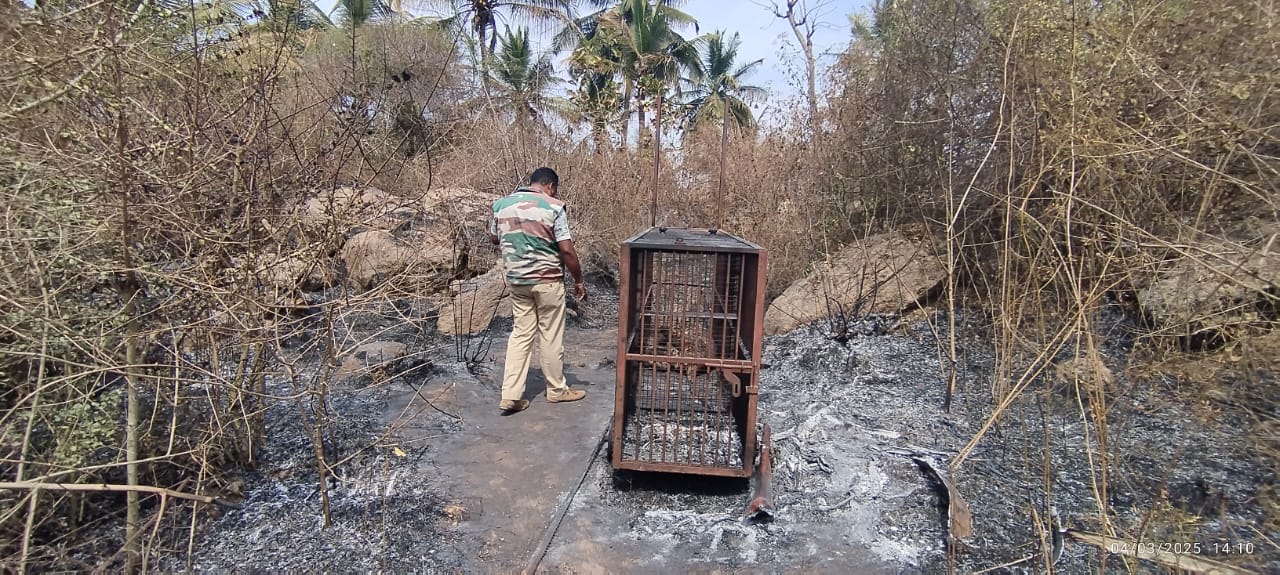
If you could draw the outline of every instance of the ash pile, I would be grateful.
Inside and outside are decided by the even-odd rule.
[[[417,302],[375,302],[345,311],[335,328],[336,348],[349,350],[341,367],[326,363],[329,355],[321,345],[323,338],[308,339],[296,349],[286,350],[297,370],[296,380],[279,369],[266,374],[267,394],[277,398],[302,397],[296,401],[274,401],[266,411],[267,441],[258,448],[257,468],[247,469],[238,480],[239,507],[202,513],[197,538],[171,541],[158,564],[163,572],[387,571],[406,572],[429,567],[452,571],[469,561],[449,533],[450,499],[421,477],[419,462],[426,448],[401,442],[402,434],[445,434],[458,430],[458,423],[444,418],[427,422],[407,420],[388,430],[385,421],[396,413],[388,399],[402,395],[405,388],[417,387],[429,376],[458,368],[457,378],[467,375],[463,366],[435,362],[443,356],[444,343],[425,336],[421,327],[431,320],[425,305]],[[314,440],[317,413],[323,413],[324,457],[330,468],[323,496],[318,486]],[[323,528],[322,502],[328,501],[332,525]],[[320,401],[314,387],[331,380]],[[394,372],[389,380],[379,375]]]
[[[742,516],[751,489],[747,482],[613,472],[607,463],[595,465],[571,515],[593,526],[581,535],[642,558],[647,569],[803,570],[807,572],[923,573],[970,572],[1040,573],[1048,555],[1059,573],[1096,572],[1104,565],[1146,573],[1164,572],[1161,564],[1109,555],[1104,548],[1064,535],[1103,531],[1094,494],[1098,429],[1066,387],[1048,382],[1016,398],[955,471],[947,468],[988,421],[997,402],[989,375],[995,371],[991,345],[971,336],[962,338],[951,412],[942,410],[951,370],[937,350],[951,320],[938,313],[910,321],[894,316],[873,316],[846,323],[839,338],[822,322],[766,339],[758,415],[772,430],[774,522],[751,525]],[[1238,439],[1248,422],[1225,413],[1219,422],[1195,417],[1187,402],[1170,400],[1167,388],[1130,380],[1128,391],[1109,405],[1109,515],[1114,532],[1131,540],[1141,534],[1154,540],[1253,541],[1254,555],[1201,557],[1259,572],[1277,572],[1277,552],[1263,543],[1277,539],[1257,501],[1275,482],[1268,458]],[[972,511],[972,532],[952,539],[946,486],[929,469],[942,471]],[[980,333],[964,316],[954,322],[968,333]],[[1120,446],[1166,446],[1136,452]]]

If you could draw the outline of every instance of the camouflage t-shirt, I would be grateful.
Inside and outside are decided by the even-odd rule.
[[[500,237],[500,244],[507,280],[512,285],[530,285],[563,281],[563,275],[558,242],[571,239],[564,202],[526,188],[520,188],[511,194],[494,202],[492,207],[493,217],[490,223],[490,232]]]

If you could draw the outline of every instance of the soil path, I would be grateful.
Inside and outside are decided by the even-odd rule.
[[[901,564],[876,557],[867,546],[875,536],[871,517],[850,517],[848,521],[785,520],[773,525],[747,525],[738,514],[749,498],[747,481],[658,474],[614,474],[605,449],[589,461],[613,414],[616,344],[615,329],[572,329],[566,331],[566,374],[571,386],[589,393],[583,401],[569,404],[547,404],[540,370],[532,369],[525,397],[533,402],[528,411],[502,417],[497,410],[505,340],[495,342],[492,359],[473,369],[446,370],[430,379],[418,393],[407,393],[389,403],[397,409],[407,403],[421,413],[426,397],[439,409],[461,418],[461,426],[443,437],[424,431],[422,440],[431,445],[418,470],[450,504],[443,527],[452,557],[437,557],[472,573],[520,573],[557,511],[586,471],[586,478],[537,571],[541,573],[750,572],[794,569],[815,573],[892,573],[901,571]],[[879,510],[873,505],[864,512],[875,516]]]
[[[434,376],[418,393],[407,393],[390,403],[397,413],[406,402],[424,403],[423,395],[438,408],[461,418],[462,430],[430,440],[434,447],[419,465],[421,471],[456,507],[445,511],[454,520],[455,545],[470,572],[511,573],[520,572],[560,504],[580,479],[596,446],[612,415],[615,372],[613,366],[616,349],[615,330],[575,329],[566,330],[565,348],[566,377],[570,386],[588,392],[582,401],[555,405],[545,401],[545,382],[534,360],[524,397],[532,402],[527,411],[503,417],[497,408],[506,343],[502,333],[494,343],[491,358],[476,369]],[[420,411],[411,403],[409,413]]]

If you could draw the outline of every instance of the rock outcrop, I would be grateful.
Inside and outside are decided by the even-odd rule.
[[[439,332],[446,335],[475,334],[479,333],[488,327],[494,317],[511,317],[512,310],[501,263],[484,274],[470,280],[456,282],[454,288],[456,295],[447,303],[440,308],[437,326]]]
[[[1154,335],[1180,338],[1191,348],[1213,347],[1250,331],[1263,332],[1273,329],[1278,321],[1280,292],[1280,244],[1270,247],[1265,242],[1259,245],[1214,243],[1171,261],[1137,295],[1139,307],[1152,324]]]
[[[398,196],[372,188],[340,187],[309,199],[300,206],[301,242],[337,252],[338,259],[345,267],[349,284],[358,289],[369,289],[387,279],[404,274],[412,280],[441,285],[453,277],[481,274],[490,267],[498,255],[490,243],[487,229],[490,206],[495,196],[464,188],[444,188],[428,192],[419,197]],[[285,283],[297,272],[292,265],[278,274]]]
[[[765,314],[764,330],[766,335],[778,334],[836,313],[852,314],[895,313],[929,298],[940,287],[946,276],[944,267],[934,254],[925,246],[897,233],[888,233],[871,237],[847,247],[790,287],[771,303]]]
[[[365,384],[399,375],[429,362],[418,354],[410,355],[406,344],[393,341],[372,341],[358,346],[338,359],[339,363],[334,372],[335,379],[342,381],[356,381],[361,384]]]
[[[319,291],[336,284],[339,280],[339,273],[332,258],[324,257],[316,261],[308,261],[296,255],[287,255],[264,264],[263,281],[282,292],[290,292],[295,289],[307,292]]]
[[[358,289],[369,289],[374,285],[404,271],[421,255],[409,244],[388,232],[375,230],[358,233],[345,242],[340,253],[340,259],[345,263],[349,281]]]

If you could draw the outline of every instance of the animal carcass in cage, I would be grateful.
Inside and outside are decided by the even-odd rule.
[[[766,254],[759,246],[717,230],[681,228],[651,228],[627,240],[622,247],[622,278],[612,460],[616,469],[743,477],[751,476],[756,453],[757,386],[762,342]]]

